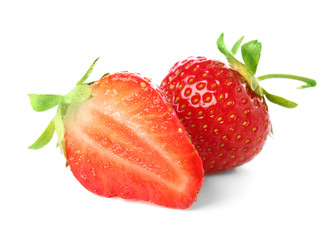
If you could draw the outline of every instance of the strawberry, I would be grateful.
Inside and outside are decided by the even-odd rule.
[[[243,39],[239,39],[230,52],[225,46],[222,33],[217,42],[218,48],[226,57],[231,67],[222,62],[201,57],[190,57],[175,64],[161,83],[160,87],[164,93],[191,137],[192,141],[203,161],[204,170],[207,174],[229,170],[241,165],[253,159],[262,149],[271,130],[271,122],[265,97],[272,102],[291,109],[298,104],[281,97],[270,94],[259,85],[259,81],[270,78],[291,78],[308,83],[300,88],[312,87],[316,85],[315,80],[297,76],[285,74],[272,74],[255,78],[255,74],[260,57],[261,43],[255,40],[247,43],[242,46],[241,50],[245,64],[237,60],[234,56],[238,50]]]
[[[55,117],[41,136],[30,148],[39,149],[49,142],[55,130],[58,136],[58,143],[66,158],[72,172],[78,181],[88,190],[101,196],[148,201],[160,205],[172,208],[188,208],[194,202],[203,182],[203,173],[202,162],[195,150],[184,128],[180,123],[176,115],[159,90],[148,79],[132,73],[124,72],[107,75],[93,83],[85,84],[84,82],[92,70],[94,63],[87,73],[70,93],[64,96],[58,95],[30,95],[31,104],[35,110],[42,111],[58,105],[58,109]]]

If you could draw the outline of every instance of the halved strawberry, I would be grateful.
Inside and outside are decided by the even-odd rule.
[[[148,79],[136,74],[125,72],[108,75],[96,82],[88,85],[81,83],[76,86],[84,86],[79,92],[73,91],[71,103],[65,103],[66,95],[59,104],[59,117],[64,126],[63,130],[56,131],[59,135],[60,145],[66,155],[67,162],[78,181],[88,190],[102,196],[109,197],[117,196],[122,198],[142,200],[173,208],[187,208],[194,202],[203,182],[203,174],[202,163],[179,120],[160,92]],[[79,101],[75,99],[86,91],[90,92],[89,95],[84,93]],[[64,140],[58,132],[64,132]],[[32,105],[36,105],[33,100]]]

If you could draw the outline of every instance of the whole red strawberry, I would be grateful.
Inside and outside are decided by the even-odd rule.
[[[39,149],[49,142],[55,130],[58,136],[59,144],[75,177],[88,190],[101,196],[108,197],[118,196],[122,198],[149,201],[159,205],[175,208],[187,208],[194,202],[202,184],[203,178],[202,162],[183,127],[172,109],[161,93],[148,79],[136,74],[125,72],[108,75],[93,83],[85,84],[84,82],[93,68],[93,64],[90,69],[73,90],[65,96],[57,95],[41,95],[31,94],[30,98],[33,108],[38,111],[44,111],[58,104],[58,109],[56,115],[42,135],[30,148]]]
[[[211,60],[204,57],[190,57],[175,64],[161,83],[161,88],[189,134],[202,160],[205,173],[213,173],[228,170],[241,165],[253,159],[262,149],[271,130],[271,124],[265,97],[273,102],[289,108],[295,107],[297,104],[281,97],[270,94],[264,89],[260,87],[258,80],[277,77],[290,78],[307,82],[302,88],[309,87],[317,85],[314,80],[286,74],[274,74],[262,76],[257,79],[254,75],[260,58],[261,44],[257,41],[252,41],[243,45],[241,50],[245,64],[237,60],[234,56],[241,44],[242,38],[237,41],[231,51],[227,50],[223,40],[223,33],[217,41],[218,48],[227,58],[231,67],[219,61]]]

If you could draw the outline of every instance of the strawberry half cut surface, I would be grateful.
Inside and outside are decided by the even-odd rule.
[[[96,82],[84,84],[82,80],[70,94],[60,97],[57,114],[42,135],[30,148],[37,149],[45,145],[51,138],[54,128],[58,135],[59,145],[63,151],[72,172],[78,181],[88,190],[101,196],[108,197],[119,197],[127,199],[141,200],[172,208],[188,208],[195,200],[203,182],[203,171],[202,162],[190,140],[184,128],[180,123],[176,115],[160,92],[148,79],[136,74],[124,72],[105,76]],[[37,105],[38,100],[33,100],[39,96],[32,94],[30,98],[33,107]],[[76,90],[79,86],[83,86],[82,90]],[[72,100],[66,100],[71,94]]]
[[[294,75],[284,74],[271,74],[255,77],[261,51],[261,43],[256,40],[245,43],[241,48],[244,64],[234,57],[240,47],[243,38],[239,39],[230,51],[226,48],[222,33],[217,41],[217,47],[226,57],[229,64],[203,57],[190,57],[176,63],[163,80],[160,87],[181,121],[190,135],[193,143],[202,159],[204,169],[207,174],[230,170],[251,160],[261,151],[271,130],[271,124],[266,99],[287,108],[295,108],[297,104],[281,97],[268,93],[258,82],[271,78],[286,78],[306,82],[301,88],[315,87],[315,80]]]

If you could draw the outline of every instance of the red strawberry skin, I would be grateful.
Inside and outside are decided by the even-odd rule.
[[[267,105],[264,98],[255,94],[245,80],[238,72],[221,62],[207,59],[203,57],[190,57],[182,61],[176,63],[162,82],[160,87],[164,93],[191,137],[192,141],[203,161],[203,166],[206,174],[224,171],[234,168],[249,161],[257,155],[263,147],[271,127]]]
[[[119,197],[127,199],[141,200],[172,208],[188,208],[195,200],[203,182],[203,173],[202,162],[190,140],[184,128],[180,123],[176,115],[159,90],[152,85],[149,80],[138,75],[126,72],[122,72],[107,76],[92,85],[92,98],[84,102],[72,105],[68,110],[64,118],[66,150],[67,161],[75,177],[85,188],[92,192],[105,197]]]

